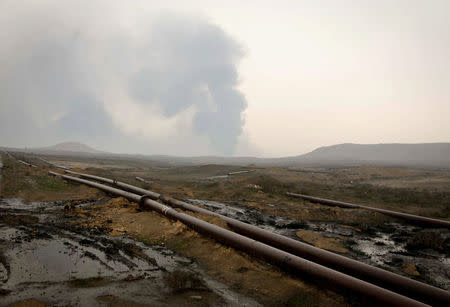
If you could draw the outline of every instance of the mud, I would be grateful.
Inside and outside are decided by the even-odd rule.
[[[261,226],[268,228],[277,229],[283,232],[287,229],[293,229],[293,230],[306,227],[306,223],[302,221],[298,221],[287,217],[267,214],[256,209],[238,203],[228,204],[214,201],[194,199],[187,199],[191,203],[206,207],[210,210],[226,216],[232,217],[250,224]]]
[[[1,196],[2,187],[2,170],[3,166],[2,157],[0,154],[0,198],[2,195]]]
[[[153,212],[141,212],[136,205],[120,198],[109,198],[95,190],[76,185],[63,194],[45,192],[45,197],[31,197],[36,200],[73,198],[73,200],[30,202],[17,198],[0,199],[0,306],[12,304],[43,306],[144,306],[191,305],[195,306],[238,305],[259,305],[254,299],[265,305],[278,305],[345,306],[352,302],[328,286],[318,287],[311,281],[294,276],[198,234],[181,224],[170,221]],[[323,248],[332,250],[331,241],[339,253],[448,289],[448,234],[442,232],[443,240],[435,240],[434,248],[424,248],[428,236],[423,236],[414,245],[409,241],[423,229],[402,229],[402,224],[377,223],[364,223],[373,216],[365,214],[363,220],[357,211],[352,219],[337,219],[337,211],[325,210],[311,219],[306,207],[290,215],[297,205],[261,202],[258,208],[246,206],[244,201],[226,203],[191,199],[190,201],[220,213],[311,244],[323,244]],[[209,198],[187,193],[190,197]],[[212,223],[221,222],[209,217]]]
[[[362,223],[346,223],[325,221],[321,222],[302,221],[264,213],[254,208],[235,203],[229,204],[212,201],[189,199],[191,203],[199,205],[226,216],[296,239],[384,269],[439,287],[450,291],[450,229],[425,229],[420,227],[388,221],[379,224],[369,225]],[[434,233],[434,236],[429,236],[429,232]]]
[[[183,257],[161,245],[148,245],[125,236],[111,237],[102,233],[93,233],[77,227],[71,227],[67,220],[75,219],[66,213],[69,202],[74,207],[83,207],[97,203],[90,201],[27,202],[17,199],[0,199],[0,306],[7,306],[14,303],[27,304],[31,302],[53,306],[103,306],[107,305],[152,306],[166,306],[181,303],[197,306],[217,305],[232,306],[258,306],[257,302],[233,291],[223,284],[210,277],[191,259]]]

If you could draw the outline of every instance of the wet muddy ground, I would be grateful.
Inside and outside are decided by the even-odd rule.
[[[218,305],[236,305],[257,306],[256,302],[230,290],[224,285],[205,274],[192,259],[182,257],[161,245],[148,246],[140,242],[127,237],[110,237],[101,233],[89,232],[83,229],[69,226],[68,219],[74,218],[65,214],[66,201],[32,203],[19,199],[0,199],[0,307],[30,299],[40,301],[52,306],[120,306],[126,304],[130,306],[164,306],[186,304],[197,306]],[[89,206],[96,202],[87,201],[81,202],[79,206]]]
[[[104,198],[97,190],[63,183],[68,194],[61,194],[48,189],[43,192],[47,198],[32,198],[38,200],[73,198],[77,201],[28,202],[18,198],[0,198],[0,307],[32,299],[51,306],[149,306],[186,305],[201,306],[232,305],[278,305],[337,306],[353,305],[355,301],[343,300],[341,294],[325,287],[316,287],[307,280],[287,274],[271,266],[194,233],[179,223],[175,223],[150,212],[139,212],[136,205],[117,199]],[[250,203],[224,200],[223,202],[192,199],[188,201],[220,213],[292,238],[449,290],[450,286],[450,231],[443,229],[426,229],[405,224],[401,221],[379,218],[372,222],[374,216],[358,211],[323,210],[307,202],[284,205],[275,201],[260,202],[256,208]],[[61,187],[61,183],[55,178],[44,187]],[[181,193],[177,194],[206,199],[210,196]],[[334,220],[338,213],[346,218]],[[46,177],[46,170],[42,170],[42,177]]]
[[[43,202],[29,202],[16,198],[0,199],[0,306],[33,299],[54,306],[118,306],[122,304],[162,306],[188,303],[195,306],[222,305],[236,305],[258,306],[257,302],[234,291],[207,275],[192,258],[183,257],[161,245],[148,245],[125,236],[108,237],[103,229],[92,230],[74,226],[74,216],[66,213],[69,201]],[[377,227],[362,229],[353,226],[323,222],[308,222],[262,213],[256,209],[236,204],[225,204],[220,202],[190,199],[192,203],[203,206],[217,212],[317,246],[320,239],[325,242],[322,247],[359,260],[448,290],[450,286],[449,239],[450,235],[447,230],[426,230],[419,227],[389,222]],[[433,248],[412,244],[411,237],[430,232],[439,233],[440,241],[435,239]],[[77,207],[84,208],[109,201],[105,198],[99,201],[91,200],[77,201]],[[308,237],[309,233],[320,234],[321,238],[317,241]],[[340,245],[342,250],[336,249]]]
[[[266,214],[256,209],[237,204],[226,204],[219,202],[194,199],[188,199],[191,203],[199,205],[216,212],[266,229],[346,256],[444,289],[450,290],[450,229],[436,229],[424,228],[399,222],[393,222],[387,221],[379,225],[364,226],[359,224],[350,224],[334,223],[329,221],[323,222],[301,221],[274,215]]]

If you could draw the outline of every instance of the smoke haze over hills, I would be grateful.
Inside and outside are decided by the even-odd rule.
[[[428,143],[426,144],[341,144],[317,148],[313,151],[305,154],[290,157],[270,158],[250,157],[200,156],[183,157],[168,155],[124,155],[181,165],[202,164],[248,165],[253,164],[259,166],[324,166],[329,167],[369,165],[443,168],[450,168],[450,143]],[[92,155],[107,157],[114,157],[125,156],[122,154],[103,152],[81,143],[73,142],[67,142],[51,146],[26,149],[26,151],[44,154],[71,155],[75,154]],[[4,150],[22,151],[25,149],[10,148]]]
[[[269,157],[294,156],[328,144],[359,143],[436,143],[450,141],[450,56],[450,2],[445,0],[377,1],[326,0],[318,2],[311,0],[262,1],[212,0],[173,1],[45,0],[2,0],[0,7],[0,145],[14,147],[36,147],[73,140],[92,145],[103,151],[110,152],[192,156],[248,156]]]

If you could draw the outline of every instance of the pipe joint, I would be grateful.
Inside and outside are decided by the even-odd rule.
[[[143,205],[146,199],[152,199],[152,196],[148,194],[144,194],[146,195],[142,195],[139,200],[138,204],[141,209],[143,208]]]

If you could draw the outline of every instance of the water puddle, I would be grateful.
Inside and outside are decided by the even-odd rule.
[[[204,273],[192,259],[182,257],[160,245],[147,245],[127,237],[111,237],[68,228],[58,223],[64,214],[64,203],[59,202],[49,203],[30,203],[17,199],[2,199],[0,203],[0,290],[0,306],[32,298],[45,301],[54,306],[105,306],[97,298],[106,296],[117,297],[123,301],[162,306],[170,305],[170,301],[178,296],[184,296],[183,291],[174,294],[167,282],[167,275],[183,272],[201,280],[205,287],[201,289],[188,290],[196,297],[206,297],[211,304],[257,306],[256,302],[233,291]]]
[[[3,254],[9,261],[11,273],[8,280],[7,286],[12,287],[21,283],[28,282],[56,282],[75,279],[83,279],[96,277],[100,276],[105,277],[125,278],[128,274],[136,274],[141,275],[159,269],[155,261],[149,261],[150,256],[142,258],[129,256],[120,251],[113,258],[100,249],[89,246],[84,246],[74,240],[59,236],[53,236],[49,239],[39,239],[29,240],[25,232],[18,230],[11,234],[11,231],[6,231],[10,234],[4,233],[0,228],[0,236],[7,237],[16,243]],[[108,247],[102,247],[106,250]],[[83,242],[83,238],[79,241]]]

